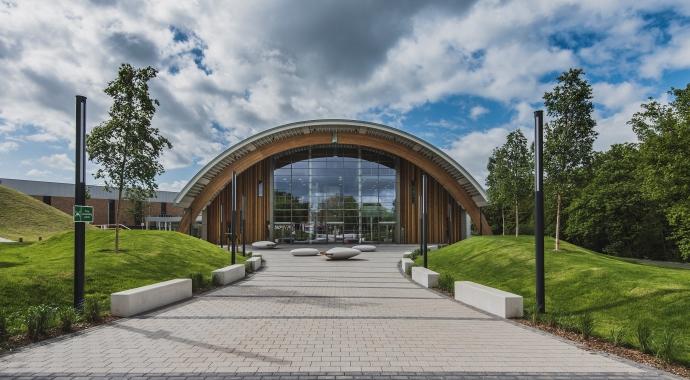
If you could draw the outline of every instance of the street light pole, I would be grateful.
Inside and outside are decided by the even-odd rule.
[[[231,197],[230,231],[231,247],[231,265],[236,263],[236,225],[236,202],[237,180],[236,174],[233,170],[232,174]]]
[[[86,196],[85,177],[85,163],[86,165],[85,142],[86,97],[77,94],[76,99],[76,123],[75,166],[75,205],[85,205]],[[75,222],[74,261],[74,309],[81,310],[84,300],[85,274],[85,222]]]
[[[536,296],[537,310],[541,313],[545,313],[545,288],[544,265],[544,209],[543,186],[543,111],[539,110],[534,112],[535,120],[535,137],[534,141],[535,163],[535,253],[536,275]]]
[[[428,227],[427,229],[428,221],[428,214],[427,174],[422,172],[422,190],[421,211],[422,215],[421,220],[421,246],[423,258],[423,264],[424,268],[428,268],[428,261],[427,252],[428,250],[427,243],[428,235],[427,237]]]

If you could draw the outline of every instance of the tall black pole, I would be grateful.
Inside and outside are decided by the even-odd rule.
[[[242,244],[242,255],[246,255],[246,247],[245,228],[246,198],[245,194],[242,197],[242,207],[240,213],[241,224],[240,226],[241,230]]]
[[[236,203],[237,179],[236,174],[233,170],[232,175],[231,198],[231,211],[230,220],[231,258],[231,265],[236,263],[236,208]]]
[[[428,207],[427,203],[428,199],[427,188],[427,177],[426,173],[422,173],[422,189],[421,212],[422,216],[421,221],[421,244],[423,259],[424,268],[428,268],[427,245],[427,238],[428,226],[427,217]]]
[[[85,141],[86,97],[77,94],[76,99],[76,112],[75,177],[75,205],[85,205],[86,196],[85,179],[85,168],[86,164]],[[74,267],[74,308],[81,310],[84,301],[85,271],[85,222],[75,222]]]
[[[541,313],[545,313],[545,288],[544,265],[544,209],[543,186],[543,111],[539,110],[534,113],[535,119],[535,137],[534,141],[535,161],[535,252],[536,274],[536,298],[537,308]]]

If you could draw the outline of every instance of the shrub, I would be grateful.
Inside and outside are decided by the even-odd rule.
[[[57,313],[59,322],[60,328],[63,332],[71,332],[74,324],[78,320],[78,315],[76,311],[73,307],[70,306],[59,309]]]
[[[405,273],[407,276],[411,276],[412,266],[408,266],[405,271]]]
[[[247,274],[252,273],[253,273],[253,267],[251,262],[246,261],[245,264],[245,271]]]
[[[438,287],[442,290],[448,292],[452,294],[454,291],[454,286],[455,280],[453,276],[451,274],[447,273],[441,273],[438,280]]]
[[[543,314],[542,317],[543,322],[548,326],[552,328],[555,328],[559,326],[561,319],[561,314],[559,311],[555,310]]]
[[[659,343],[656,348],[656,356],[661,359],[667,362],[673,361],[677,356],[678,349],[679,349],[677,333],[672,330],[668,329],[664,331],[664,332]]]
[[[9,336],[8,327],[8,318],[6,313],[4,310],[0,310],[0,343],[1,343],[7,340]]]
[[[530,320],[533,324],[537,324],[540,320],[540,313],[536,304],[532,304],[529,308],[524,309],[524,314],[526,318],[526,319]]]
[[[593,333],[594,327],[594,320],[591,314],[586,312],[578,316],[577,321],[577,331],[581,334],[584,339],[589,339]]]
[[[622,327],[612,327],[609,333],[609,339],[614,345],[618,346],[622,346],[624,342],[625,336],[625,329]]]
[[[101,306],[97,298],[89,297],[84,300],[82,311],[82,315],[87,322],[96,323],[101,321]]]
[[[410,259],[414,261],[415,261],[418,256],[422,253],[418,247],[417,249],[413,250],[410,256]]]
[[[636,338],[641,350],[644,352],[651,352],[651,338],[652,332],[648,321],[644,320],[637,321],[636,330]]]
[[[50,328],[54,318],[55,312],[54,308],[47,305],[40,305],[36,306],[32,306],[27,309],[24,317],[24,321],[27,327],[27,334],[31,340],[35,340],[45,335],[49,328]]]
[[[192,281],[192,288],[194,292],[196,292],[204,288],[205,286],[205,280],[202,273],[198,272],[189,275],[189,277]]]

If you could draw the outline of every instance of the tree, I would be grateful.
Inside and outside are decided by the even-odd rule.
[[[607,152],[595,155],[591,177],[587,185],[573,199],[567,210],[569,217],[568,224],[564,230],[568,237],[578,244],[594,250],[617,256],[657,259],[667,259],[674,256],[675,250],[664,244],[666,225],[663,215],[659,211],[656,202],[649,200],[640,187],[641,175],[639,168],[640,154],[635,144],[615,144]]]
[[[508,182],[509,171],[507,159],[507,154],[504,146],[494,148],[487,164],[488,175],[486,181],[488,197],[492,206],[500,210],[501,216],[502,234],[505,235],[505,208],[510,199],[509,193]]]
[[[548,187],[556,198],[555,250],[560,250],[560,235],[561,213],[564,197],[569,196],[591,164],[593,153],[593,143],[598,133],[594,129],[596,123],[592,116],[593,109],[592,96],[592,89],[588,82],[583,78],[584,73],[582,69],[570,69],[558,76],[558,82],[552,91],[544,94],[544,103],[550,120],[545,127],[544,168]]]
[[[519,236],[519,205],[521,201],[531,193],[532,181],[532,156],[528,147],[527,140],[521,130],[518,129],[508,134],[506,143],[503,147],[505,151],[508,168],[507,187],[514,207],[515,215],[515,236]]]
[[[683,89],[671,89],[670,94],[674,98],[667,106],[652,100],[642,106],[642,110],[634,115],[629,123],[637,135],[640,142],[640,152],[643,175],[642,188],[649,197],[659,203],[672,230],[672,237],[678,246],[681,256],[686,260],[690,260],[690,83]]]
[[[164,149],[172,149],[172,144],[164,137],[159,134],[159,130],[150,125],[159,102],[149,96],[148,81],[156,77],[158,71],[151,67],[137,69],[128,64],[122,64],[118,71],[118,77],[109,83],[104,92],[114,99],[109,112],[109,119],[94,128],[87,137],[87,149],[90,159],[100,165],[94,175],[95,179],[103,179],[107,190],[117,190],[118,198],[115,215],[116,230],[115,239],[115,252],[119,252],[119,217],[123,196],[137,199],[153,196],[157,187],[154,178],[165,170],[158,160]]]
[[[488,194],[493,206],[500,208],[501,212],[503,236],[505,234],[505,209],[509,206],[513,207],[515,212],[515,235],[519,235],[519,206],[522,200],[530,194],[531,180],[531,172],[532,162],[526,138],[520,130],[516,130],[508,134],[506,142],[500,147],[494,149],[488,163],[487,167],[489,174],[487,178]]]

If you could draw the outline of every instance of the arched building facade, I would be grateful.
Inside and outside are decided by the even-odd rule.
[[[227,244],[227,234],[232,216],[232,177],[236,176],[235,217],[239,241],[273,240],[282,243],[317,244],[322,243],[419,243],[420,232],[421,175],[426,172],[428,179],[428,241],[435,243],[455,242],[468,236],[471,223],[479,233],[490,234],[490,229],[481,213],[481,207],[486,204],[486,193],[464,168],[439,149],[417,137],[392,127],[362,121],[330,119],[292,123],[266,130],[229,148],[202,168],[177,196],[176,204],[186,210],[180,224],[180,232],[193,233],[215,244]]]

